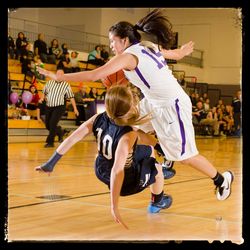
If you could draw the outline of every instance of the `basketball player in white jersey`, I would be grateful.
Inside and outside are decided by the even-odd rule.
[[[48,76],[55,80],[76,81],[95,81],[106,77],[122,69],[130,82],[140,89],[145,97],[140,104],[142,114],[152,114],[151,123],[156,133],[163,151],[167,159],[174,161],[179,161],[196,169],[212,179],[216,188],[216,196],[218,200],[224,200],[228,198],[231,192],[231,184],[233,180],[233,175],[231,171],[226,171],[221,174],[217,170],[204,156],[200,155],[196,147],[194,130],[192,122],[192,107],[190,99],[166,65],[165,58],[173,59],[177,59],[182,57],[189,53],[189,48],[192,44],[187,44],[179,49],[173,50],[169,50],[174,36],[172,30],[171,24],[160,9],[155,9],[139,21],[134,25],[128,22],[118,22],[109,29],[110,46],[116,55],[104,65],[94,70],[68,74],[56,74],[40,68],[39,72]],[[141,40],[141,36],[138,31],[151,35],[157,42],[156,44]]]

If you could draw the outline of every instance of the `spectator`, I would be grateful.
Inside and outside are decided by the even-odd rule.
[[[204,99],[205,101],[203,104],[203,105],[205,112],[209,112],[210,110],[210,100],[211,99],[208,98]]]
[[[226,135],[232,135],[233,126],[234,126],[233,112],[232,108],[233,109],[231,105],[226,105],[225,110],[223,116],[223,120],[226,121],[227,124]]]
[[[65,56],[67,52],[68,54],[68,48],[66,43],[64,43],[61,45],[62,49],[62,54],[60,59],[63,59]]]
[[[62,52],[60,48],[59,49],[59,44],[57,39],[53,39],[51,42],[51,47],[49,49],[49,55],[54,55],[58,61],[61,57],[62,53]]]
[[[198,101],[202,101],[200,100],[200,96],[198,92],[196,94],[195,92],[196,105]]]
[[[96,88],[94,87],[92,87],[89,93],[89,96],[94,99],[96,100],[99,99],[99,96]]]
[[[76,105],[74,97],[74,95],[68,82],[64,81],[61,81],[49,80],[45,85],[43,89],[42,102],[44,99],[44,95],[46,98],[46,102],[47,106],[46,111],[46,127],[49,131],[49,135],[47,137],[45,146],[46,148],[50,147],[54,147],[54,143],[55,135],[57,134],[62,137],[63,133],[63,132],[60,126],[58,126],[58,122],[59,122],[66,109],[65,100],[65,96],[70,99],[72,105],[75,113],[77,117],[79,114]],[[61,69],[58,73],[63,72]]]
[[[35,56],[34,59],[35,64],[34,69],[35,69],[34,72],[37,79],[45,81],[44,80],[46,79],[44,75],[40,74],[36,69],[37,64],[38,66],[44,68],[44,65],[39,56]]]
[[[36,57],[38,54],[43,63],[56,64],[56,57],[53,53],[53,55],[49,55],[48,52],[47,45],[45,41],[44,40],[44,34],[40,33],[38,34],[38,38],[34,43],[34,50]]]
[[[31,102],[27,104],[27,109],[30,110],[36,110],[38,105],[39,99],[40,99],[37,88],[36,89],[35,85],[30,85],[29,90],[29,92],[33,93],[32,94],[32,98]]]
[[[208,94],[205,92],[205,94],[204,92],[202,96],[204,101],[205,100],[208,98]]]
[[[80,71],[79,62],[77,58],[78,54],[77,52],[73,51],[71,53],[70,63],[72,71],[73,72],[78,72]]]
[[[16,40],[16,59],[19,60],[20,60],[20,57],[25,53],[26,47],[28,43],[27,39],[24,34],[23,32],[19,32],[18,35],[17,39]]]
[[[199,124],[211,126],[213,128],[214,136],[219,136],[219,124],[217,120],[215,118],[211,117],[211,112],[207,113],[204,111],[203,107],[203,103],[200,101],[198,101],[195,108],[192,113],[194,120],[193,119],[194,124]]]
[[[202,96],[199,96],[198,101],[202,101],[200,102],[204,103],[204,100]]]
[[[233,99],[232,103],[233,111],[234,127],[235,132],[234,133],[235,136],[240,136],[241,134],[241,91],[237,91],[236,95]]]
[[[105,93],[100,94],[99,90],[97,88],[93,87],[92,87],[89,93],[90,97],[96,100],[103,100],[105,95]]]
[[[105,47],[102,47],[101,52],[101,56],[103,59],[105,63],[109,60],[109,54],[107,50],[106,51]]]
[[[34,54],[31,48],[31,44],[29,42],[26,46],[25,50],[20,58],[20,61],[22,65],[22,74],[25,74],[26,76],[33,77],[34,75],[34,71],[33,73],[32,69],[34,66]]]
[[[103,58],[101,56],[101,47],[98,45],[97,45],[94,50],[89,53],[88,58],[88,62],[92,64],[100,66],[105,64],[105,62]]]
[[[221,136],[226,136],[224,132],[226,132],[227,126],[227,124],[225,120],[224,119],[224,115],[221,108],[217,108],[216,112],[217,114],[217,119],[219,126],[219,132]]]
[[[91,102],[93,102],[93,100],[89,95],[87,92],[87,86],[80,84],[79,89],[74,95],[74,96],[76,103],[77,108],[79,112],[79,116],[76,117],[76,124],[77,126],[81,125],[82,122],[86,120],[86,115],[90,116],[88,110]]]
[[[15,43],[13,38],[9,35],[8,36],[8,51],[9,57],[10,59],[14,59],[15,57]]]
[[[223,111],[225,106],[222,99],[219,99],[217,105],[216,106],[217,108],[221,108]]]
[[[190,98],[192,105],[193,106],[191,107],[196,108],[196,104],[197,102],[196,97],[196,93],[194,92],[192,93],[191,94]]]
[[[64,55],[66,56],[62,58],[59,62],[57,66],[57,69],[61,69],[66,73],[72,73],[71,62],[69,54],[69,52],[68,52]]]

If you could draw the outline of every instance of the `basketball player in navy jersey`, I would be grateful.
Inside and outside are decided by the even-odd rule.
[[[37,171],[50,173],[59,159],[76,143],[88,135],[93,132],[97,140],[98,154],[95,163],[95,173],[98,179],[107,185],[110,190],[111,198],[111,212],[116,222],[120,223],[127,228],[126,224],[122,220],[118,208],[118,204],[119,196],[125,196],[139,193],[149,186],[152,194],[150,203],[148,209],[148,213],[158,213],[161,209],[165,209],[170,207],[172,203],[172,197],[163,193],[164,179],[161,165],[157,164],[154,155],[154,150],[152,146],[142,145],[137,145],[138,137],[137,133],[130,125],[140,124],[146,121],[150,117],[139,118],[140,115],[134,103],[133,95],[130,89],[124,86],[113,86],[107,92],[105,102],[106,112],[95,115],[84,123],[67,138],[63,142],[48,161],[40,166],[36,167]]]
[[[165,58],[172,59],[178,59],[190,53],[191,42],[180,48],[173,50],[169,50],[174,36],[171,23],[160,9],[155,9],[148,14],[134,25],[125,21],[119,22],[113,25],[109,30],[110,47],[116,55],[104,65],[94,70],[68,74],[56,74],[40,68],[39,72],[57,80],[74,81],[96,81],[114,73],[122,69],[127,79],[142,91],[144,97],[140,102],[140,111],[141,115],[151,114],[152,118],[150,121],[153,128],[156,133],[160,144],[157,144],[161,149],[167,159],[173,161],[177,161],[190,166],[199,171],[213,180],[216,191],[216,196],[218,200],[225,200],[231,195],[231,185],[233,181],[233,174],[230,170],[220,174],[210,161],[199,153],[196,146],[194,130],[192,122],[192,105],[189,97],[180,85],[170,69],[166,66],[166,62]],[[153,37],[154,42],[141,40],[141,34],[139,31]]]

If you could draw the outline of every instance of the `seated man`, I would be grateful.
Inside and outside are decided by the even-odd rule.
[[[79,90],[74,94],[74,96],[76,103],[77,108],[79,112],[79,116],[76,117],[76,124],[77,126],[82,125],[80,124],[86,120],[86,114],[85,109],[87,109],[89,104],[89,102],[93,100],[89,95],[87,92],[87,86],[86,86],[82,84],[79,86]]]
[[[194,108],[192,113],[193,117],[194,125],[196,120],[197,124],[206,125],[211,126],[213,129],[213,134],[214,136],[218,136],[219,134],[219,125],[218,121],[211,116],[211,112],[207,113],[203,108],[203,103],[200,101],[198,101],[196,105],[196,108]]]

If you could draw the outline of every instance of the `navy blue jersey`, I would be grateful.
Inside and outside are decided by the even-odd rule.
[[[131,126],[118,126],[107,116],[106,112],[105,112],[98,115],[94,122],[93,127],[93,132],[97,140],[98,152],[98,156],[95,163],[96,167],[96,174],[99,179],[101,174],[102,178],[104,173],[108,174],[107,175],[107,179],[104,183],[109,184],[111,169],[114,163],[115,157],[115,152],[119,142],[120,138],[125,134],[133,130]]]
[[[106,112],[105,112],[98,115],[94,122],[93,127],[93,132],[97,140],[98,148],[98,155],[95,162],[95,173],[98,179],[105,183],[110,189],[110,177],[115,158],[115,152],[118,145],[119,141],[123,135],[133,130],[131,126],[118,126],[107,116]],[[152,151],[150,146],[143,145],[139,145],[135,142],[132,152],[128,156],[124,168],[124,179],[121,190],[120,195],[123,196],[134,194],[140,192],[150,185],[155,182],[155,177],[157,173],[155,165],[155,158],[152,158],[151,155]]]

